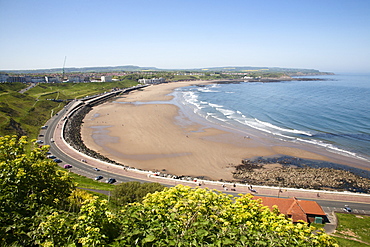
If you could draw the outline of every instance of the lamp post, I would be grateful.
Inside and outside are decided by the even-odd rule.
[[[277,178],[277,179],[279,182],[278,199],[280,195],[281,192],[282,194],[281,185],[282,182],[284,187],[284,178],[280,177]]]

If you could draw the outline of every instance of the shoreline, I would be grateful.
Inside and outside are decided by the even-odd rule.
[[[249,159],[257,156],[288,155],[301,158],[337,162],[333,154],[328,156],[305,149],[300,149],[293,145],[276,142],[258,135],[254,135],[250,138],[245,138],[246,135],[208,124],[204,121],[197,121],[182,112],[181,108],[170,102],[173,96],[169,95],[175,88],[199,84],[210,84],[214,81],[191,81],[162,84],[148,87],[117,98],[113,101],[93,108],[86,116],[81,131],[82,140],[87,147],[117,162],[140,169],[155,171],[160,171],[172,174],[197,177],[202,177],[215,180],[233,180],[232,171],[245,159]],[[141,105],[136,102],[147,102]]]

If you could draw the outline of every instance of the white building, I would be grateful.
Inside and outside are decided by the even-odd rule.
[[[58,76],[56,77],[49,76],[45,76],[45,79],[46,83],[60,83],[61,81],[59,77]]]
[[[101,76],[101,82],[112,82],[112,76]]]
[[[165,78],[153,78],[151,79],[139,79],[138,82],[142,84],[156,84],[165,83]]]

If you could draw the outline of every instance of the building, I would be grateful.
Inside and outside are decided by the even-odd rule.
[[[151,79],[139,79],[138,82],[142,84],[158,84],[167,82],[165,80],[165,78],[153,78]]]
[[[276,205],[281,213],[285,215],[292,220],[293,223],[297,223],[301,220],[310,223],[322,223],[328,221],[327,217],[325,213],[317,202],[313,201],[299,200],[295,197],[289,198],[276,198],[270,197],[254,196],[253,199],[261,199],[264,206],[268,206],[272,210],[274,205]]]
[[[101,76],[101,82],[112,82],[112,76]]]
[[[7,82],[12,83],[16,82],[20,82],[25,83],[26,81],[26,77],[22,76],[10,76],[7,78]]]
[[[7,82],[8,77],[9,78],[8,74],[0,74],[0,83]]]
[[[79,76],[69,76],[68,78],[68,82],[78,83],[81,82],[81,77]]]
[[[46,83],[58,83],[62,82],[58,76],[55,77],[51,76],[45,76],[45,79]]]

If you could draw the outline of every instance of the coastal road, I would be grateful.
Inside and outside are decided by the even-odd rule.
[[[60,137],[61,127],[63,123],[62,119],[72,103],[71,103],[53,117],[45,124],[48,125],[47,129],[41,129],[40,134],[44,136],[39,139],[43,140],[45,144],[50,145],[50,152],[63,161],[59,164],[62,168],[64,164],[69,164],[73,166],[70,171],[93,179],[99,175],[104,177],[101,181],[105,181],[109,178],[114,178],[117,180],[117,184],[119,183],[131,181],[146,182],[159,182],[167,186],[174,186],[179,183],[195,186],[197,184],[185,183],[181,180],[172,179],[171,181],[153,177],[149,178],[144,174],[138,174],[134,172],[130,172],[122,168],[118,168],[96,160],[87,158],[82,154],[73,151],[73,155],[71,155],[72,150],[67,150],[66,146],[62,147],[64,142]],[[370,214],[370,200],[366,200],[359,202],[351,196],[336,198],[316,198],[316,192],[314,197],[307,192],[307,194],[303,193],[297,194],[296,198],[303,200],[310,200],[318,202],[322,206],[325,211],[343,211],[342,208],[346,205],[352,208],[353,213]],[[262,191],[257,195],[266,196],[279,197],[277,188],[271,192]],[[206,187],[222,191],[221,185],[207,184],[203,187]],[[235,195],[242,193],[248,193],[248,191],[239,187],[236,192],[226,191],[229,193]],[[101,171],[95,171],[93,167],[98,167]],[[287,198],[292,196],[285,197],[280,193],[280,198]],[[84,158],[87,162],[87,163],[80,161]]]

